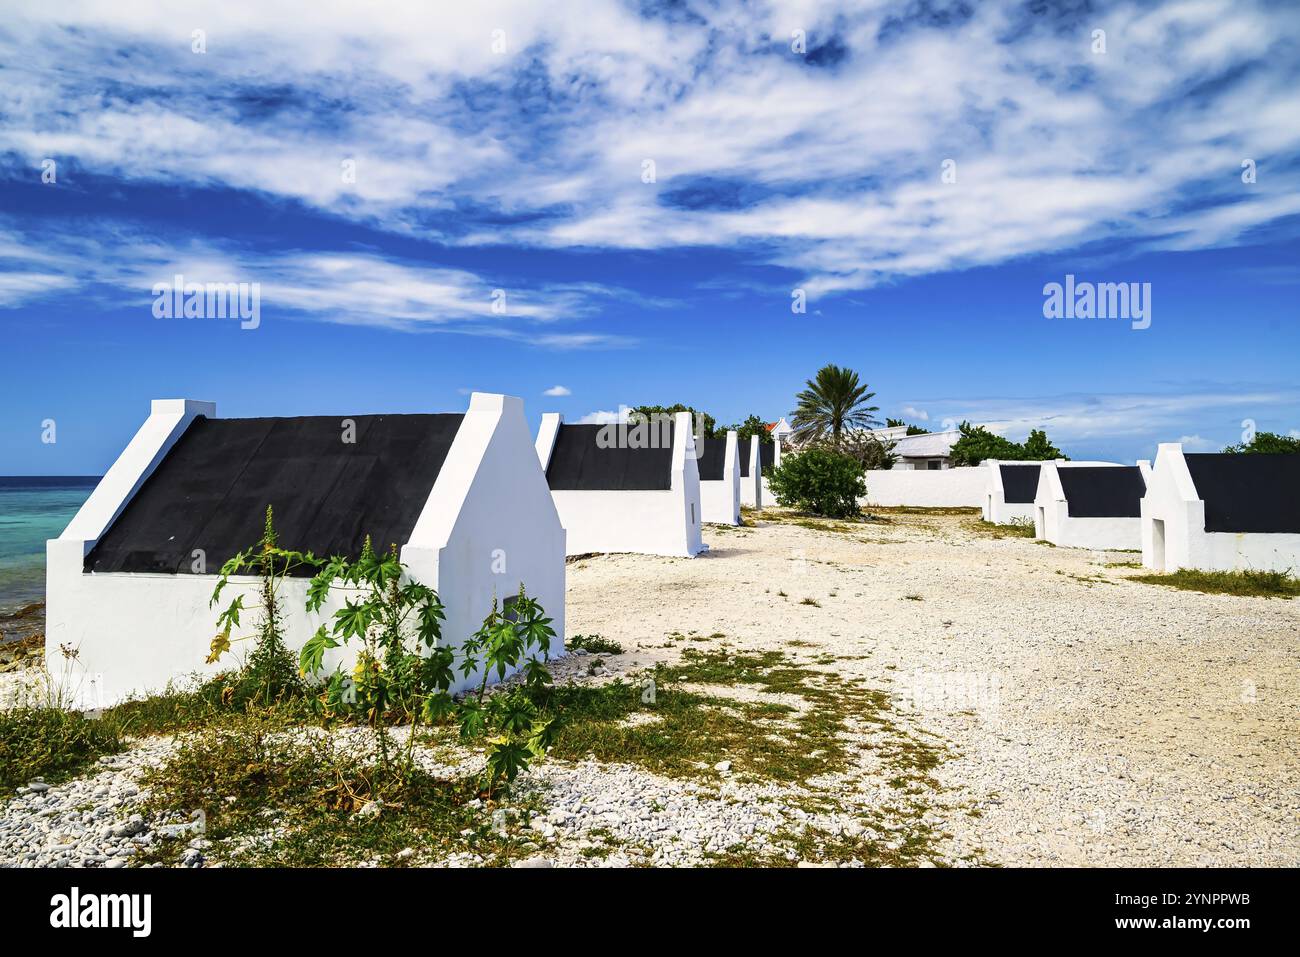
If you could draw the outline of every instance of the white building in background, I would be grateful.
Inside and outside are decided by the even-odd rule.
[[[544,414],[534,452],[544,471],[566,535],[568,555],[621,552],[690,557],[701,551],[701,495],[690,412],[681,412],[666,422],[565,425],[559,413]]]
[[[793,429],[783,416],[778,421],[766,424],[767,430],[774,440],[774,458],[771,464],[780,465],[783,451],[788,451],[792,446]]]
[[[1013,461],[1002,461],[991,459],[981,463],[980,468],[985,471],[987,484],[982,513],[984,521],[999,524],[1010,524],[1014,522],[1033,522],[1035,518],[1035,498],[1037,493],[1041,462]]]
[[[1059,546],[1095,549],[1136,550],[1141,547],[1141,501],[1145,493],[1150,474],[1150,463],[1141,460],[1136,466],[1126,466],[1058,461],[1041,463],[1035,501],[1035,537]]]
[[[885,443],[895,443],[892,451],[897,460],[893,468],[903,470],[939,470],[951,468],[951,448],[961,436],[960,431],[955,429],[911,435],[907,434],[907,425],[868,430],[868,434]]]
[[[1300,573],[1300,455],[1185,453],[1179,443],[1160,444],[1141,510],[1141,544],[1144,566],[1159,571],[1173,571],[1183,568],[1229,571],[1248,569]]]
[[[740,468],[740,504],[745,507],[762,508],[765,504],[763,491],[762,472],[762,448],[765,444],[754,434],[747,442],[742,442],[739,450]],[[775,450],[772,443],[766,443],[767,448]]]
[[[456,648],[477,629],[492,606],[525,589],[543,605],[558,634],[551,652],[563,653],[566,537],[531,441],[520,398],[474,392],[466,414],[219,419],[213,402],[154,400],[151,414],[61,535],[47,543],[47,668],[71,698],[90,708],[162,690],[174,679],[230,669],[231,658],[205,665],[221,608],[208,607],[220,568],[230,557],[258,543],[269,504],[282,546],[323,556],[358,554],[368,533],[381,551],[393,542],[413,578],[435,589],[446,608],[441,641]],[[283,581],[285,642],[294,653],[342,604],[336,591],[317,614],[303,610],[310,571]],[[256,577],[235,577],[222,595],[222,605],[243,594],[246,607],[258,604]],[[349,664],[356,649],[340,648],[327,653],[326,671]],[[457,687],[478,683],[469,675]]]
[[[696,461],[699,478],[702,521],[715,524],[740,525],[741,488],[742,482],[738,439],[735,431],[731,430],[721,437],[696,439],[697,453]]]

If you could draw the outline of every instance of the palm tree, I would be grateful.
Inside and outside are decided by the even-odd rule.
[[[792,416],[793,439],[800,444],[825,438],[829,434],[834,448],[839,448],[842,434],[848,429],[868,429],[879,425],[873,414],[879,411],[879,407],[866,404],[875,396],[865,383],[860,383],[857,372],[830,364],[819,370],[814,379],[807,381],[807,388],[796,395],[798,405]]]

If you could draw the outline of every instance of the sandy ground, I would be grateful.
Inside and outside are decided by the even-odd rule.
[[[963,845],[982,848],[987,862],[1008,865],[1300,865],[1300,602],[1206,595],[1123,580],[1139,570],[1105,565],[1135,561],[1133,554],[1057,549],[1018,538],[993,539],[973,530],[966,515],[892,515],[888,522],[833,531],[757,519],[750,529],[705,529],[711,552],[691,561],[627,555],[596,556],[569,565],[567,632],[603,634],[624,644],[624,667],[676,656],[669,633],[721,633],[738,649],[780,649],[804,660],[825,652],[845,657],[835,666],[890,692],[915,723],[952,743],[955,755],[935,772],[947,792],[945,803],[973,806],[976,813],[949,816],[945,826]]]

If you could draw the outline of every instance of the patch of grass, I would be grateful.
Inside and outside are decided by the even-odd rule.
[[[136,736],[170,734],[199,729],[217,721],[247,712],[250,707],[303,721],[314,721],[314,698],[309,694],[287,695],[268,707],[259,706],[256,691],[234,674],[221,674],[190,690],[171,690],[141,699],[129,700],[104,710],[104,719],[114,721],[127,735]]]
[[[1086,584],[1090,587],[1096,583],[1114,585],[1118,582],[1100,576],[1092,575],[1082,575],[1071,573],[1066,573],[1061,570],[1057,570],[1056,574],[1064,576],[1076,581]]]
[[[576,761],[593,754],[598,761],[635,763],[655,772],[681,777],[711,777],[713,764],[727,759],[738,776],[796,785],[818,775],[844,770],[854,764],[856,745],[845,737],[850,726],[872,725],[885,733],[881,744],[872,746],[885,766],[911,784],[932,785],[927,772],[941,761],[941,750],[897,728],[891,719],[888,694],[791,661],[778,651],[747,654],[687,649],[678,664],[658,666],[653,673],[654,702],[645,701],[643,687],[620,680],[599,687],[561,686],[547,691],[543,710],[552,710],[563,719],[551,754]],[[795,710],[783,701],[741,701],[696,690],[701,686],[746,686],[762,694],[798,696],[806,705]],[[627,722],[628,717],[638,712],[655,714],[660,720],[649,723]]]
[[[1125,580],[1160,585],[1174,588],[1209,593],[1256,597],[1289,599],[1300,595],[1300,579],[1283,572],[1251,570],[1231,571],[1208,571],[1193,569],[1182,569],[1171,573],[1130,576]]]
[[[476,851],[490,863],[504,863],[524,842],[493,824],[494,805],[481,799],[475,778],[443,779],[418,768],[401,780],[380,774],[362,749],[344,748],[327,732],[296,727],[274,713],[232,716],[186,736],[164,765],[146,770],[141,782],[149,789],[145,810],[186,819],[197,810],[205,814],[205,837],[215,843],[213,854],[225,863],[241,866],[341,866],[371,859],[394,867],[459,851]],[[166,863],[174,861],[188,837],[161,841],[149,858]],[[407,857],[397,856],[408,847],[415,853]]]
[[[764,512],[762,518],[774,524],[792,525],[810,530],[844,534],[860,531],[865,526],[884,523],[888,523],[889,519],[879,518],[873,515],[864,515],[854,518],[830,519],[801,512],[781,510]]]
[[[804,605],[816,607],[821,607],[819,602],[817,600],[810,597],[805,597],[800,601],[800,605]]]
[[[944,516],[964,516],[981,513],[981,509],[977,507],[951,507],[869,506],[872,512],[885,515],[921,515]]]
[[[920,601],[924,600],[922,595],[916,594],[908,594],[903,596],[904,600]]]
[[[88,718],[79,713],[49,707],[0,710],[0,788],[7,792],[40,777],[51,784],[73,777],[91,765],[101,756],[119,752],[126,746],[120,724],[111,720]]]
[[[623,654],[623,648],[620,644],[597,634],[591,635],[574,635],[567,639],[565,643],[566,651],[571,652],[578,649],[582,649],[594,654]]]
[[[858,862],[871,867],[887,866],[896,867],[916,866],[926,860],[932,860],[932,845],[937,836],[932,828],[918,819],[909,823],[900,831],[892,832],[871,821],[858,835],[836,834],[822,828],[806,825],[800,829],[784,829],[773,834],[770,839],[777,848],[756,854],[748,845],[737,845],[720,854],[709,855],[714,866],[727,867],[794,867],[801,862],[840,864]],[[934,861],[940,866],[946,866],[940,861]]]
[[[987,535],[996,540],[1009,537],[1033,539],[1035,535],[1035,524],[1031,521],[1014,521],[1010,523],[1002,524],[989,522],[979,518],[968,526],[978,533]]]
[[[1140,561],[1127,561],[1125,562],[1112,562],[1104,563],[1103,567],[1108,568],[1128,568],[1139,569],[1144,567]]]

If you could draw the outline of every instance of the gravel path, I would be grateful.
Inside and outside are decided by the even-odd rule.
[[[667,642],[666,635],[724,633],[728,648],[780,651],[805,662],[833,654],[835,669],[889,692],[908,724],[950,741],[953,755],[934,772],[942,786],[922,820],[944,833],[921,863],[969,864],[968,858],[1009,865],[1300,865],[1300,602],[1201,595],[1126,581],[1133,555],[1054,549],[1016,538],[994,540],[973,531],[966,517],[892,515],[889,523],[831,531],[763,521],[751,529],[707,530],[712,552],[696,560],[601,555],[568,566],[568,633],[602,634],[626,648],[591,676],[593,656],[572,656],[554,668],[559,680],[597,681],[677,656],[691,642]],[[734,780],[726,767],[700,782],[676,780],[625,765],[547,760],[530,773],[523,790],[542,794],[547,812],[530,823],[537,850],[528,865],[695,865],[732,846],[795,858],[773,835],[805,824],[852,837],[870,820],[894,846],[906,839],[909,823],[880,817],[892,797],[866,756],[863,767],[818,785],[838,798],[839,808],[808,810],[805,793]],[[138,770],[164,759],[173,742],[153,738],[102,764],[93,775],[47,789],[41,781],[0,805],[0,865],[122,866],[157,838],[161,826],[136,814]],[[207,846],[197,836],[183,847],[177,865],[203,865]],[[475,865],[479,859],[466,854],[427,864]]]
[[[1010,865],[1297,866],[1300,858],[1300,602],[1199,594],[1122,580],[1141,571],[1106,565],[1133,562],[1138,556],[1048,547],[1018,538],[991,539],[973,530],[964,516],[890,515],[890,524],[839,532],[763,523],[751,530],[714,532],[707,558],[668,563],[631,555],[591,559],[570,572],[569,629],[615,636],[642,656],[662,653],[662,635],[675,630],[722,631],[741,648],[796,650],[800,658],[826,652],[844,657],[836,667],[892,690],[898,705],[912,710],[920,724],[953,743],[958,754],[935,772],[944,787],[971,800],[980,816],[950,815],[945,826],[966,845],[982,847],[987,861]]]

